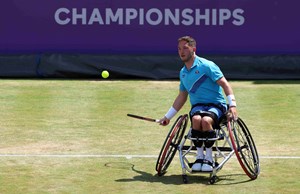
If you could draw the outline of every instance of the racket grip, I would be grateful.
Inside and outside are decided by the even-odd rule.
[[[154,121],[157,123],[161,123],[159,121],[161,120],[157,119]],[[166,125],[166,121],[164,121],[160,124],[165,125]]]

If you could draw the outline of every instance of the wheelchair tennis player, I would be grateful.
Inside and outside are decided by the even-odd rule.
[[[196,43],[195,39],[189,36],[185,36],[178,39],[178,52],[179,56],[184,63],[184,65],[180,72],[180,80],[179,93],[171,107],[161,120],[159,120],[159,123],[164,126],[168,125],[170,121],[183,106],[189,97],[191,106],[190,115],[192,126],[192,138],[212,138],[217,137],[213,127],[218,124],[219,120],[222,116],[227,111],[231,114],[235,121],[237,118],[236,101],[231,87],[218,66],[213,62],[196,55]],[[197,149],[197,153],[196,160],[192,166],[193,171],[209,172],[213,170],[213,164],[212,147],[215,141],[200,141],[198,140],[193,142]],[[226,99],[223,94],[222,90],[224,90],[229,106],[229,110],[227,110],[227,105]]]

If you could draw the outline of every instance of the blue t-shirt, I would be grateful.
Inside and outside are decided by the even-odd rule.
[[[191,106],[200,103],[207,104],[211,103],[216,104],[221,104],[226,106],[226,101],[223,95],[222,91],[222,87],[217,84],[216,81],[223,77],[223,74],[217,65],[213,62],[203,58],[196,56],[196,57],[192,66],[189,71],[185,66],[181,69],[180,74],[180,91],[187,91],[189,95]]]

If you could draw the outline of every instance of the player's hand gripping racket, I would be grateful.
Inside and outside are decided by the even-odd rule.
[[[141,116],[131,114],[127,114],[127,116],[138,119],[147,121],[159,123],[159,119],[155,119]]]

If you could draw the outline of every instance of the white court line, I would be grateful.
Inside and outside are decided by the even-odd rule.
[[[0,157],[40,157],[59,158],[156,158],[159,156],[155,155],[118,155],[94,154],[0,154]]]
[[[128,158],[126,159],[135,158],[156,158],[159,156],[157,155],[123,155],[115,154],[117,155],[111,154],[112,155],[106,154],[0,154],[0,157],[37,157],[56,158]],[[259,158],[270,159],[300,159],[300,156],[259,156]]]

